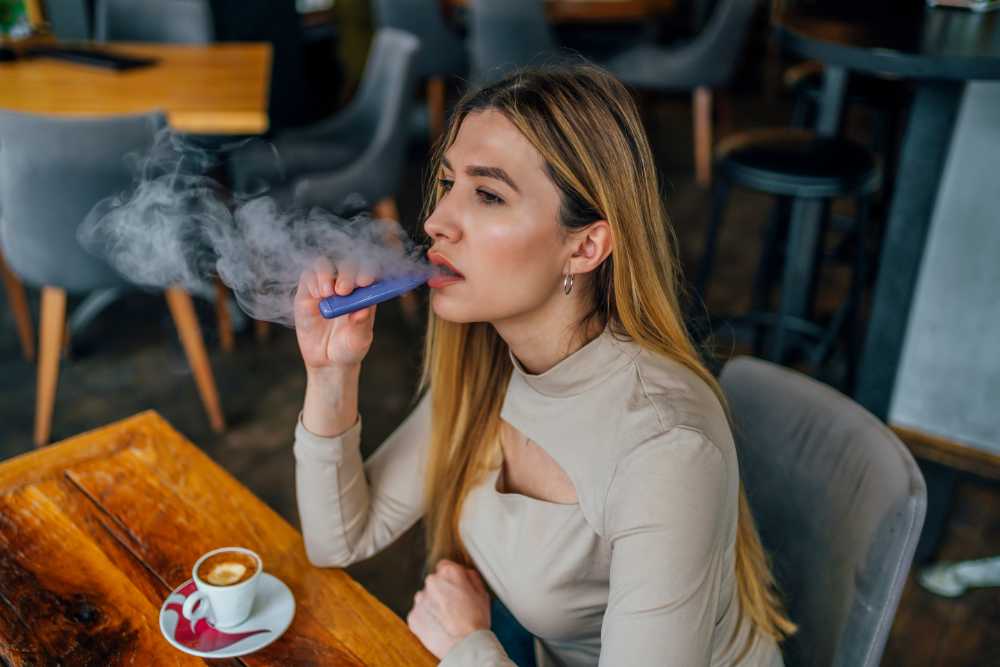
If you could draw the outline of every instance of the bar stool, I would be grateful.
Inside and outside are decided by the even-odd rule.
[[[848,384],[852,383],[859,335],[859,312],[865,284],[866,258],[863,239],[868,220],[870,197],[880,186],[881,172],[878,160],[870,150],[851,140],[819,136],[811,131],[795,128],[753,130],[735,135],[721,143],[716,154],[716,180],[713,187],[712,214],[696,285],[700,299],[705,299],[720,230],[730,190],[734,185],[769,194],[790,203],[791,217],[783,261],[780,305],[777,312],[768,310],[770,284],[768,269],[778,254],[780,222],[772,212],[753,286],[753,305],[750,313],[737,319],[754,325],[755,351],[759,346],[758,329],[764,326],[773,330],[766,356],[772,361],[781,364],[793,339],[815,339],[808,354],[809,365],[817,367],[825,361],[844,326],[850,324],[852,329],[847,339],[849,362]],[[837,310],[830,324],[824,327],[810,319],[814,281],[827,220],[824,209],[837,198],[853,198],[856,203],[856,223],[858,230],[849,295]]]
[[[885,211],[892,199],[896,163],[899,147],[899,134],[905,112],[910,102],[911,90],[907,82],[893,78],[850,72],[844,96],[844,109],[862,109],[871,119],[871,133],[868,145],[881,161],[883,178],[879,196],[873,204],[875,209]],[[806,61],[786,70],[783,77],[785,86],[794,97],[791,120],[791,126],[812,129],[821,104],[824,70],[822,64],[815,61]],[[832,253],[836,257],[846,256],[849,243],[857,232],[851,228],[840,247]],[[881,245],[884,227],[879,224],[875,230],[869,229],[876,247]],[[835,218],[834,223],[843,222]]]

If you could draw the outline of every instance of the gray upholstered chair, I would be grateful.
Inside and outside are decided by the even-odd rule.
[[[99,41],[124,41],[202,44],[214,41],[214,31],[211,8],[208,0],[97,0],[95,15],[95,39]]]
[[[647,40],[629,48],[601,63],[626,84],[638,88],[659,91],[693,90],[695,155],[696,177],[699,184],[706,185],[710,182],[712,155],[712,124],[713,90],[729,83],[744,47],[757,0],[718,0],[710,19],[695,39],[681,46],[662,46]]]
[[[355,192],[380,209],[379,215],[396,219],[394,198],[399,186],[406,153],[406,119],[411,108],[415,82],[414,60],[420,43],[412,34],[392,29],[381,29],[375,36],[358,93],[343,112],[315,125],[279,134],[270,145],[254,143],[233,154],[229,163],[234,185],[239,192],[256,192],[268,185],[278,199],[304,207],[320,206],[332,211],[339,211],[348,195]]]
[[[44,0],[44,6],[46,19],[53,33],[61,41],[72,41],[89,40],[91,36],[90,18],[88,13],[87,0]]]
[[[66,330],[66,292],[98,295],[97,302],[85,300],[81,307],[99,308],[106,296],[131,286],[104,261],[86,252],[77,241],[77,227],[100,200],[128,189],[133,181],[124,156],[148,150],[166,119],[160,113],[92,119],[75,119],[0,111],[0,242],[10,268],[21,280],[42,290],[35,428],[35,442],[39,447],[49,441],[60,357]],[[167,288],[166,297],[211,424],[217,432],[225,428],[214,380],[189,294],[178,287]]]
[[[543,0],[472,0],[469,4],[469,46],[474,83],[485,84],[498,80],[518,67],[546,64],[555,61],[558,55],[558,46],[545,17]]]
[[[428,127],[432,144],[440,135],[445,125],[445,77],[466,75],[468,68],[468,58],[464,41],[449,28],[442,17],[440,3],[423,0],[375,0],[373,7],[378,28],[393,28],[411,33],[420,39],[421,47],[416,56],[415,68],[418,79],[426,82]]]
[[[879,664],[914,554],[925,513],[926,490],[923,478],[909,451],[886,426],[852,400],[807,376],[770,363],[745,357],[728,362],[721,373],[721,382],[730,406],[744,484],[766,550],[770,553],[775,574],[799,632],[781,646],[787,667],[874,667]]]

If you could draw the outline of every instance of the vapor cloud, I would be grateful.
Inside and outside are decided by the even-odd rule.
[[[335,267],[349,261],[382,278],[401,276],[426,266],[420,252],[397,222],[371,219],[366,212],[342,216],[321,209],[301,210],[284,207],[269,194],[232,194],[209,175],[229,150],[207,150],[163,129],[147,155],[128,157],[136,179],[131,189],[99,202],[78,229],[78,239],[85,248],[109,262],[120,273],[139,286],[160,289],[177,284],[195,292],[206,293],[215,275],[232,290],[240,307],[252,318],[293,326],[292,298],[301,272],[323,258]],[[367,208],[357,197],[344,202],[344,210],[358,211]]]

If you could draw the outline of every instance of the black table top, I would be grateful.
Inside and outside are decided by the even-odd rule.
[[[922,79],[1000,79],[1000,12],[978,13],[960,9],[927,7],[924,0],[874,0],[836,3],[827,0],[819,3],[800,1],[779,12],[775,17],[776,34],[783,47],[801,56],[850,69]]]

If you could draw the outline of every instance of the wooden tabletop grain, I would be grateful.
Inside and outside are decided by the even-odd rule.
[[[196,557],[213,548],[238,544],[260,553],[266,571],[286,582],[296,598],[296,613],[291,626],[281,638],[259,652],[237,659],[209,662],[230,665],[432,665],[437,663],[399,618],[341,570],[316,568],[306,561],[301,534],[154,412],[147,412],[0,464],[0,663],[7,665],[195,665],[207,662],[176,650],[160,635],[158,610],[170,590],[187,580]]]
[[[42,57],[26,58],[0,64],[0,108],[16,111],[80,116],[137,113],[158,109],[164,110],[172,128],[185,132],[207,134],[261,134],[268,130],[267,104],[270,81],[271,47],[268,43],[235,43],[196,45],[114,43],[100,47],[125,54],[157,58],[156,65],[121,72]]]

